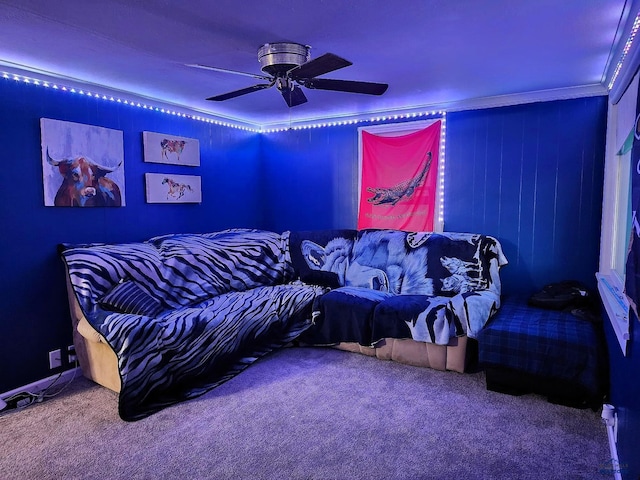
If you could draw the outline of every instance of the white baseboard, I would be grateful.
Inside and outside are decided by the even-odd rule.
[[[607,432],[611,458],[611,466],[603,471],[611,470],[609,473],[613,474],[615,480],[622,480],[622,469],[620,465],[617,450],[617,435],[618,421],[616,409],[612,404],[603,404],[603,407],[601,416]]]
[[[81,375],[80,367],[76,367],[37,381],[31,383],[15,389],[0,394],[0,401],[22,392],[28,392],[36,394],[46,389],[55,382],[57,386],[62,385],[71,380],[77,375]]]

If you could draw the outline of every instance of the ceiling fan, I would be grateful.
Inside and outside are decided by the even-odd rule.
[[[293,107],[308,102],[300,86],[311,89],[327,90],[374,95],[382,95],[388,88],[388,84],[369,82],[316,78],[327,73],[352,65],[352,62],[331,53],[326,53],[310,61],[310,47],[302,44],[288,42],[266,43],[258,49],[258,59],[261,65],[261,69],[266,75],[253,74],[198,64],[190,64],[186,66],[252,77],[267,82],[207,98],[212,101],[223,101],[275,86],[281,93],[288,106]]]

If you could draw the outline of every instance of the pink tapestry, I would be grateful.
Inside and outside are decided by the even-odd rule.
[[[433,231],[438,171],[438,161],[441,120],[436,122],[422,130],[402,136],[380,136],[362,131],[362,177],[358,224],[358,229],[377,228],[410,231]]]

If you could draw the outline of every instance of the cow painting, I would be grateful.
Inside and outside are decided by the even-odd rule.
[[[120,187],[106,175],[116,170],[122,165],[122,160],[117,166],[112,168],[100,165],[85,156],[79,156],[72,158],[66,158],[58,160],[52,158],[47,148],[46,156],[48,162],[52,167],[57,167],[63,179],[54,199],[54,206],[79,207],[118,207],[122,205]]]
[[[168,153],[175,153],[179,162],[180,156],[184,148],[186,141],[182,140],[171,140],[164,138],[160,143],[162,151],[162,157],[168,160]]]

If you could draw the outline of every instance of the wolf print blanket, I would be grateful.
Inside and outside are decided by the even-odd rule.
[[[305,260],[309,267],[334,272],[346,288],[337,289],[315,301],[314,310],[315,326],[304,335],[310,343],[329,344],[353,340],[369,347],[385,337],[405,338],[446,345],[452,337],[464,335],[475,336],[500,305],[500,285],[499,268],[507,263],[498,241],[492,237],[476,234],[419,232],[410,233],[394,230],[366,230],[358,232],[355,239],[339,237],[330,240],[324,246],[311,241],[301,242]],[[344,325],[347,320],[368,328],[350,328]],[[372,298],[370,290],[388,293],[380,298]],[[345,311],[351,313],[345,321]],[[349,336],[350,340],[343,339],[343,334]]]

